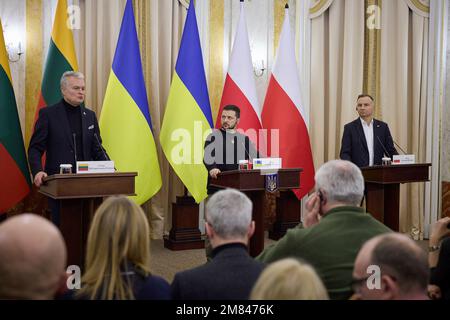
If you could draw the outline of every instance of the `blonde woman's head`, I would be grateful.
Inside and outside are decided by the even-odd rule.
[[[321,280],[313,268],[308,264],[292,258],[286,258],[270,264],[262,273],[256,283],[252,291],[250,298],[253,300],[328,300],[328,294]]]
[[[131,200],[123,196],[114,196],[105,200],[95,213],[90,229],[87,242],[86,271],[83,280],[82,293],[91,298],[112,299],[133,298],[131,290],[123,280],[122,273],[132,266],[145,275],[149,274],[150,254],[150,239],[148,222],[142,209]]]

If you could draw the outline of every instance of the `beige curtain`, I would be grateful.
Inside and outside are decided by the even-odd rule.
[[[355,103],[356,96],[362,91],[363,75],[364,27],[365,23],[364,16],[364,1],[342,0],[334,0],[328,9],[311,20],[311,74],[310,99],[311,103],[310,112],[310,136],[315,165],[316,169],[326,161],[338,158],[344,124],[356,118]]]
[[[76,47],[78,62],[80,71],[84,73],[86,78],[86,105],[96,112],[99,117],[114,55],[126,0],[108,1],[110,0],[80,0],[73,3],[79,3],[81,14],[81,26],[80,30],[74,30],[75,47]]]
[[[339,153],[344,124],[357,117],[355,109],[356,95],[362,91],[364,80],[364,60],[364,42],[365,14],[364,1],[334,0],[326,10],[316,11],[312,14],[311,33],[311,125],[310,134],[316,167],[329,160],[339,157]],[[376,84],[380,92],[380,101],[376,101],[376,116],[389,124],[393,137],[408,153],[415,154],[417,162],[426,162],[426,133],[431,128],[426,128],[427,75],[428,17],[408,7],[409,1],[381,1],[381,53],[373,52],[379,62],[380,82]],[[400,231],[410,234],[414,239],[423,239],[424,183],[401,185],[400,202]]]
[[[381,101],[380,106],[382,120],[389,123],[393,137],[406,152],[416,155],[416,162],[426,162],[425,154],[426,150],[425,138],[427,133],[426,118],[427,84],[427,65],[428,27],[429,19],[414,12],[410,9],[405,1],[383,1],[381,31]],[[421,239],[423,235],[424,183],[415,183],[401,186],[400,201],[400,231],[408,233],[416,239]]]
[[[144,65],[146,84],[147,84],[150,108],[152,118],[153,132],[157,146],[163,183],[162,188],[144,207],[149,217],[153,238],[161,238],[164,232],[169,232],[171,225],[171,203],[175,201],[177,196],[182,195],[184,190],[183,185],[171,168],[162,151],[159,141],[159,134],[165,110],[165,105],[168,97],[173,71],[175,66],[184,23],[187,13],[186,8],[177,0],[166,1],[152,0],[143,0],[139,2],[146,1],[147,26],[138,28],[139,36],[142,46],[148,48],[142,57]],[[136,10],[140,16],[143,10]],[[142,37],[143,33],[147,33],[148,37]]]

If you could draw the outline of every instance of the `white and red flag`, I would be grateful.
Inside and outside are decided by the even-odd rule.
[[[231,104],[238,106],[241,110],[240,121],[237,129],[245,131],[249,129],[254,129],[257,135],[260,128],[261,130],[260,111],[260,107],[258,102],[255,82],[252,62],[248,35],[244,10],[244,3],[241,2],[239,21],[232,50],[227,74],[225,82],[218,115],[216,121],[216,128],[221,128],[221,114],[224,106]],[[249,134],[249,138],[256,144],[255,137]]]
[[[267,91],[263,107],[262,116],[262,120],[263,128],[269,130],[269,136],[274,134],[273,129],[278,130],[279,138],[279,148],[269,145],[277,142],[269,138],[268,143],[268,151],[275,150],[279,150],[279,155],[282,159],[283,168],[302,168],[301,178],[300,182],[301,188],[294,191],[299,200],[310,191],[314,185],[314,167],[308,131],[305,121],[305,112],[302,106],[300,90],[300,83],[289,19],[288,9],[286,8],[285,13],[285,17],[280,37],[278,49]]]

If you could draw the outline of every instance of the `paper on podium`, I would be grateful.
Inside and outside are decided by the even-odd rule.
[[[77,161],[76,164],[76,173],[82,174],[91,173],[113,173],[115,172],[114,161]]]
[[[282,159],[280,158],[257,158],[253,159],[253,169],[256,169],[260,170],[262,175],[267,175],[276,173],[278,170],[282,168]]]
[[[414,164],[415,162],[415,155],[413,154],[407,154],[403,155],[393,155],[393,159],[392,164]]]

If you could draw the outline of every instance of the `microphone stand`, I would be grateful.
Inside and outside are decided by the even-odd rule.
[[[391,138],[393,142],[403,153],[403,154],[407,154],[406,153],[400,146],[401,145],[399,145],[395,142],[396,141],[392,139],[392,136]]]
[[[104,157],[107,161],[111,161],[109,157],[106,153],[100,142],[98,137],[96,133],[94,133],[94,135],[98,144],[98,145],[100,148],[104,156]]]
[[[74,152],[75,167],[76,167],[77,159],[77,153],[76,138],[76,133],[73,133],[72,136],[73,138]]]
[[[377,136],[376,136],[384,151],[386,155],[392,159],[391,156],[387,151],[384,145],[381,141],[379,137]]]

